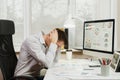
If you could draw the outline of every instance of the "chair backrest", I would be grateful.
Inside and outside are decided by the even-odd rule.
[[[14,24],[14,22],[10,20],[0,20],[0,67],[3,77],[4,80],[8,80],[12,77],[14,76],[14,72],[17,62],[17,57],[16,57],[13,45],[12,35],[15,33]]]

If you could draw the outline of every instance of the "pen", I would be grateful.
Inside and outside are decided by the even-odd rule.
[[[108,66],[109,64],[109,59],[106,59],[107,63]]]
[[[111,60],[109,58],[108,62],[108,66],[110,64]]]
[[[106,65],[104,58],[102,61],[103,61],[103,65]]]
[[[98,59],[101,65],[102,65],[102,63],[100,59]]]

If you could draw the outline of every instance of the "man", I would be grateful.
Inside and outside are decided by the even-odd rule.
[[[18,61],[15,72],[15,76],[20,76],[24,75],[29,76],[29,75],[34,77],[39,78],[40,74],[40,70],[44,67],[50,68],[51,66],[52,68],[52,64],[58,60],[58,56],[60,53],[60,47],[65,44],[67,43],[67,38],[65,32],[59,29],[55,29],[53,30],[48,34],[44,34],[41,32],[38,34],[36,34],[26,39],[23,43],[21,47],[21,48]],[[42,79],[37,79],[40,80]]]

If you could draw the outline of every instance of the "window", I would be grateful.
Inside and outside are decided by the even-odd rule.
[[[58,27],[60,28],[63,27],[64,22],[66,14],[67,14],[67,8],[68,0],[32,0],[31,2],[32,6],[31,4],[32,12],[32,25],[30,29],[31,29],[31,32],[29,33],[33,34],[40,31],[41,30],[45,31],[46,32],[47,32],[52,29]]]
[[[0,12],[1,16],[0,14],[0,19],[6,19],[13,20],[15,24],[15,33],[13,37],[15,37],[13,39],[15,48],[16,50],[19,49],[24,38],[24,19],[23,10],[24,12],[23,7],[24,7],[23,4],[23,0],[1,0],[0,5]]]
[[[15,29],[14,42],[15,50],[18,51],[20,50],[20,47],[24,39],[30,35],[31,35],[40,31],[41,30],[45,32],[46,33],[50,30],[56,27],[61,28],[62,28],[66,17],[68,13],[67,14],[68,4],[68,0],[1,0],[0,5],[0,19],[10,19],[14,21],[15,23]],[[76,28],[71,30],[70,29],[71,33],[68,35],[72,35],[70,37],[70,41],[74,42],[73,43],[69,45],[72,47],[78,46],[82,46],[82,35],[83,25],[83,21],[87,20],[100,19],[111,18],[111,16],[113,17],[115,11],[113,11],[114,7],[113,6],[117,3],[112,3],[115,1],[113,0],[71,0],[69,1],[73,4],[69,5],[72,7],[71,9],[73,17],[75,20],[76,24]],[[75,30],[75,32],[71,31],[74,30]],[[75,35],[76,33],[76,37]]]
[[[115,20],[116,16],[116,12],[115,10],[117,6],[114,5],[116,4],[115,1],[117,0],[76,0],[76,8],[74,18],[75,16],[76,23],[75,34],[76,34],[75,38],[73,38],[71,39],[75,39],[75,44],[74,42],[73,46],[78,47],[82,46],[83,44],[83,25],[84,21],[90,20],[94,20],[107,19],[114,18]]]
[[[76,42],[74,43],[70,43],[70,46],[73,47],[78,48],[82,48],[83,40],[83,25],[84,21],[89,20],[91,20],[96,19],[97,15],[97,11],[96,10],[98,9],[97,4],[98,6],[98,1],[100,0],[76,0],[76,4],[75,2],[76,6],[74,12],[73,18],[75,19],[76,26],[73,32],[73,29],[69,29],[71,30],[71,36],[73,34],[75,34],[69,38],[72,39],[73,42]],[[75,35],[76,33],[76,36],[73,36]]]

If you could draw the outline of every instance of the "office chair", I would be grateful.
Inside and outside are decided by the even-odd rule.
[[[0,20],[0,80],[36,80],[32,77],[24,76],[18,76],[14,77],[13,78],[15,69],[17,62],[17,58],[14,50],[12,38],[12,35],[15,33],[14,22],[10,20]]]

